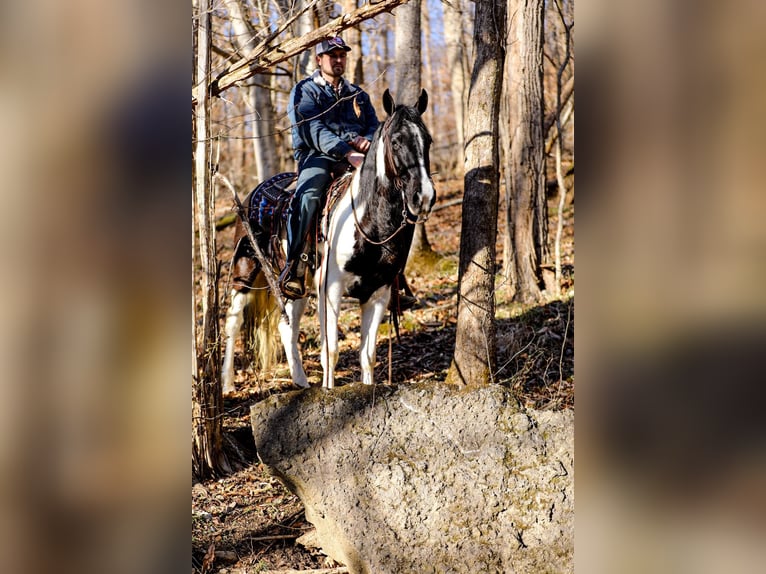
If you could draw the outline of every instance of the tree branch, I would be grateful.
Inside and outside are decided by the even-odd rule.
[[[344,14],[332,20],[326,24],[303,36],[290,39],[275,45],[270,44],[291,22],[294,18],[289,20],[254,49],[251,57],[238,61],[217,76],[209,85],[209,93],[213,96],[218,96],[225,90],[254,75],[266,71],[281,62],[289,59],[312,47],[324,39],[339,34],[345,29],[372,18],[384,12],[388,12],[409,0],[382,0],[376,3],[369,3],[352,12]],[[196,99],[192,98],[192,103],[196,104]]]

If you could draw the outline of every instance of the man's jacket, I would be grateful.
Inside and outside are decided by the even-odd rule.
[[[360,135],[371,141],[379,122],[369,97],[361,88],[341,79],[339,95],[317,70],[309,77],[301,81],[291,90],[288,113],[292,126],[292,136],[295,158],[299,164],[310,155],[322,155],[337,160],[342,159],[353,148],[347,143]]]

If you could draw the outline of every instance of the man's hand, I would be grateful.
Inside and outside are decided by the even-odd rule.
[[[362,164],[364,160],[365,154],[353,151],[348,153],[345,157],[349,164],[350,164],[355,168],[359,168]]]
[[[358,152],[365,153],[369,150],[370,146],[370,141],[365,138],[361,136],[357,136],[348,144]]]

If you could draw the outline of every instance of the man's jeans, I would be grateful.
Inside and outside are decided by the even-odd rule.
[[[294,261],[299,257],[310,225],[316,215],[322,200],[322,195],[329,185],[331,178],[331,169],[336,161],[325,156],[316,156],[308,155],[299,165],[299,174],[297,182],[296,191],[291,204],[288,229],[288,250],[287,257],[288,261]]]

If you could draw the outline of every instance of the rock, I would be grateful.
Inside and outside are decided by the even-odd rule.
[[[260,459],[305,504],[307,520],[315,525],[322,550],[356,574],[417,572],[504,573],[573,572],[574,525],[573,474],[573,413],[525,410],[504,387],[493,386],[472,390],[454,390],[441,385],[412,385],[395,388],[354,384],[328,391],[316,388],[273,396],[251,407],[251,422]]]

